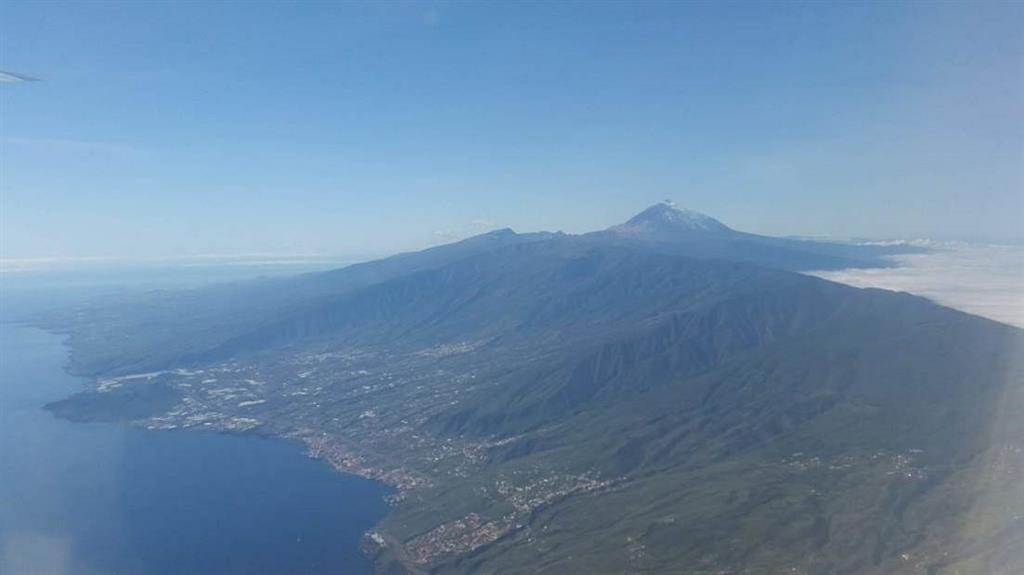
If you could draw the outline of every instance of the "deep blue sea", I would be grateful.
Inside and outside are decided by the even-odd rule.
[[[193,432],[158,432],[105,424],[76,424],[58,420],[40,407],[80,389],[84,382],[63,372],[67,352],[60,337],[34,329],[0,324],[0,573],[7,575],[244,575],[360,574],[370,572],[370,566],[358,547],[361,534],[384,516],[386,488],[378,483],[336,473],[323,463],[306,458],[298,445],[283,441]]]

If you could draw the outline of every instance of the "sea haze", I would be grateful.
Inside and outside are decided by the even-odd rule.
[[[129,573],[137,575],[240,575],[294,573],[369,573],[371,567],[359,548],[361,534],[384,515],[387,489],[375,482],[336,473],[327,466],[304,456],[299,447],[284,441],[206,433],[189,434],[149,431],[108,424],[73,424],[57,419],[40,407],[80,388],[84,382],[63,372],[67,352],[60,337],[37,330],[0,323],[0,569],[0,573],[44,575],[105,575]]]

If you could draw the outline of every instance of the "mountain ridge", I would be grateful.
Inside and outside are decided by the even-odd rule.
[[[113,305],[80,307],[73,312],[85,323],[103,321],[114,331],[137,331],[144,322],[148,329],[137,342],[126,342],[116,350],[108,348],[101,338],[93,340],[81,338],[72,347],[72,369],[80,375],[95,375],[166,368],[186,355],[200,356],[273,320],[275,313],[307,305],[311,301],[335,297],[415,272],[441,267],[450,263],[507,246],[570,237],[597,244],[647,250],[700,259],[735,261],[791,271],[890,266],[885,256],[919,248],[907,246],[862,246],[770,238],[734,231],[708,216],[699,215],[698,219],[716,221],[712,231],[701,229],[666,235],[660,227],[655,234],[621,234],[610,229],[576,236],[545,232],[519,234],[507,227],[456,242],[323,272],[313,272],[289,278],[240,282],[198,290],[151,292],[118,300]],[[647,221],[652,217],[672,222],[687,214],[664,203],[651,206],[628,221]],[[57,331],[83,333],[68,325],[63,308],[52,313],[35,316],[32,320]],[[130,351],[136,343],[138,352]]]
[[[234,304],[226,316],[215,313],[218,303],[247,294],[228,288],[207,300],[200,293],[157,300],[160,313],[134,317],[140,308],[92,310],[68,326],[79,365],[101,374],[96,387],[50,407],[67,418],[117,420],[152,428],[253,432],[292,439],[340,470],[382,480],[398,488],[392,511],[366,540],[381,573],[595,573],[708,571],[730,573],[1014,573],[1024,559],[1006,549],[1024,549],[1024,497],[1018,497],[1024,466],[1024,421],[1012,415],[1024,407],[1024,331],[943,307],[913,295],[841,285],[790,270],[813,262],[881,259],[879,250],[835,251],[835,246],[763,238],[718,227],[666,205],[642,216],[643,232],[625,238],[608,230],[583,235],[494,233],[438,248],[271,285],[255,305]],[[248,314],[223,328],[217,322],[243,311]],[[196,313],[188,306],[197,301],[214,312]]]

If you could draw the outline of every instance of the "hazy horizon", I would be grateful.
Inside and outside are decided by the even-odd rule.
[[[355,252],[342,248],[336,251],[310,252],[235,252],[187,253],[164,255],[124,255],[116,253],[73,256],[0,257],[0,274],[27,271],[57,270],[109,266],[127,267],[174,266],[191,267],[245,265],[249,266],[326,265],[343,265],[387,257],[395,254],[422,250],[502,229],[511,229],[516,233],[547,232],[581,234],[597,231],[624,222],[632,213],[606,226],[567,232],[563,229],[515,229],[490,222],[473,222],[457,231],[453,229],[435,232],[432,236],[417,243],[395,246],[386,250],[371,252]],[[856,235],[842,236],[826,234],[807,235],[795,234],[765,234],[771,237],[784,237],[850,243],[892,242],[934,247],[942,250],[959,246],[992,247],[1024,247],[1024,237],[996,239],[931,236],[882,236]],[[732,228],[742,232],[750,230]]]

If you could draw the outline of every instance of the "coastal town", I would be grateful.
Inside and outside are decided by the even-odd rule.
[[[428,430],[431,415],[457,404],[460,397],[485,384],[471,371],[452,372],[432,364],[449,357],[477,349],[479,342],[456,342],[394,356],[359,349],[297,354],[282,362],[279,356],[227,361],[209,366],[174,369],[98,379],[93,390],[100,394],[119,393],[137,386],[167,385],[178,393],[178,400],[170,410],[131,422],[152,430],[188,430],[225,433],[253,433],[300,442],[310,457],[323,461],[338,471],[380,481],[394,488],[386,499],[393,505],[400,505],[410,493],[435,486],[438,482],[473,481],[487,494],[488,507],[439,524],[405,542],[403,551],[415,564],[426,565],[472,551],[524,527],[534,512],[569,496],[607,489],[617,480],[597,477],[592,474],[515,469],[481,480],[477,477],[493,449],[509,447],[518,437],[479,439],[449,436],[442,438]],[[378,534],[368,542],[385,548],[384,538]]]

